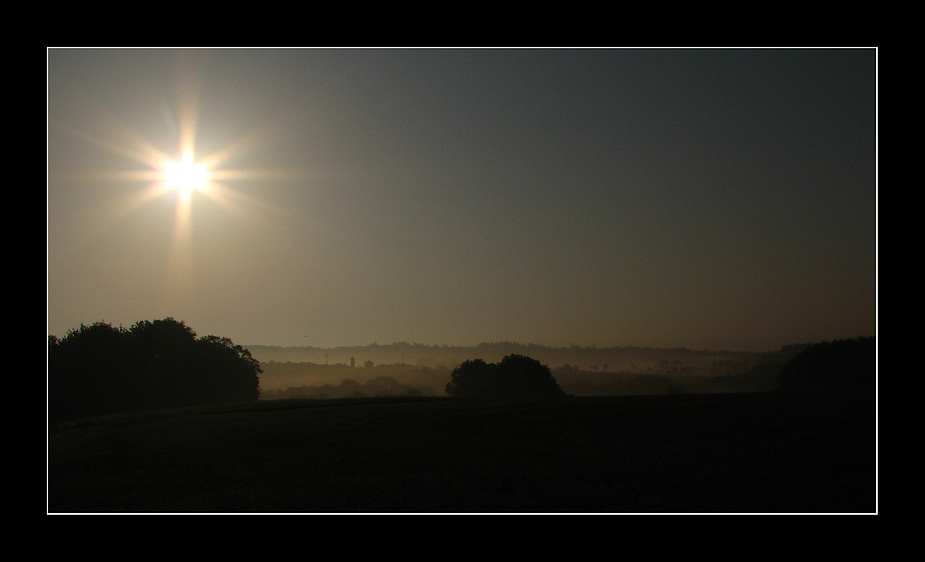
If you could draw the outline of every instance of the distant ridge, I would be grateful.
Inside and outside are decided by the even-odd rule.
[[[375,364],[398,364],[452,368],[464,361],[476,358],[495,363],[505,356],[514,353],[531,357],[553,368],[566,365],[611,371],[626,370],[641,372],[649,369],[661,371],[674,368],[735,365],[735,372],[767,360],[776,353],[759,352],[698,350],[681,347],[668,347],[618,346],[606,347],[573,345],[565,347],[556,347],[537,344],[503,341],[499,342],[486,342],[473,346],[430,345],[402,342],[387,344],[372,343],[364,346],[341,346],[333,347],[250,345],[245,346],[260,362],[306,362],[320,364],[351,364],[351,357],[356,365],[362,365],[369,361]]]
[[[307,345],[293,346],[286,346],[262,344],[251,344],[243,346],[249,349],[272,350],[324,350],[379,349],[401,349],[464,350],[490,350],[502,348],[507,349],[569,350],[590,351],[641,351],[707,353],[707,354],[724,353],[767,353],[763,351],[738,351],[726,349],[710,349],[699,347],[673,346],[640,346],[634,345],[616,346],[582,345],[556,346],[532,343],[524,343],[508,341],[484,342],[474,345],[424,344],[399,341],[388,344],[381,344],[374,342],[364,345],[318,346]]]

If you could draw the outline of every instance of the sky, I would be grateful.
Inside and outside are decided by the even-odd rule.
[[[556,346],[639,346],[766,351],[789,345],[877,334],[877,50],[872,48],[286,48],[48,48],[47,58],[47,333],[61,336],[85,323],[120,325],[169,317],[183,321],[199,335],[229,336],[236,344],[331,347],[402,342],[449,346],[508,341]],[[204,175],[192,189],[180,189],[166,170],[187,154]]]

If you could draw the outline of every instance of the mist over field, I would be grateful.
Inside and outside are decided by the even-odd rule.
[[[775,376],[783,364],[808,344],[795,344],[770,353],[697,350],[682,348],[607,347],[556,347],[508,342],[485,343],[478,346],[431,346],[400,342],[391,344],[329,348],[262,346],[246,346],[262,366],[261,385],[263,399],[290,397],[345,397],[385,395],[409,395],[442,396],[451,373],[461,362],[477,358],[493,364],[511,353],[529,356],[550,367],[554,377],[567,393],[577,396],[709,392],[769,391],[777,388]]]

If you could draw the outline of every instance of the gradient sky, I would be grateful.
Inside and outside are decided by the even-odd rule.
[[[169,316],[186,322],[195,332],[229,337],[237,344],[336,346],[399,342],[460,345],[503,340],[550,345],[681,346],[712,349],[774,350],[785,344],[875,335],[877,307],[877,50],[869,49],[48,49],[47,313],[49,335],[99,321],[123,326]],[[184,203],[176,190],[164,190],[160,177],[164,160],[179,160],[184,145],[209,166],[210,185]]]

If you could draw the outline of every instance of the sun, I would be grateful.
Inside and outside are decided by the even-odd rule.
[[[166,185],[171,188],[177,189],[183,199],[188,199],[194,190],[202,190],[206,188],[208,184],[208,170],[204,164],[194,162],[191,152],[186,151],[178,162],[174,161],[168,161],[164,163],[164,177]]]

